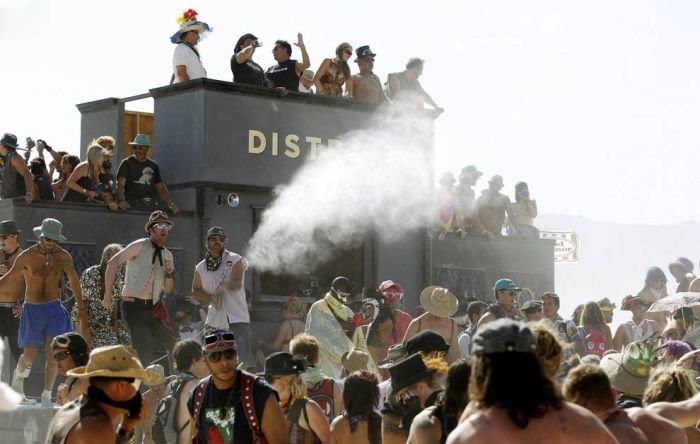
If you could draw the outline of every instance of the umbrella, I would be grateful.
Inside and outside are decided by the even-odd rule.
[[[689,307],[700,306],[700,292],[681,292],[674,294],[658,300],[648,309],[648,312],[669,312],[673,313],[677,310],[684,307]]]

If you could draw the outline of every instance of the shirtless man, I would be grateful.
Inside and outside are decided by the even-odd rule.
[[[535,354],[536,342],[532,333],[525,324],[509,319],[498,319],[477,330],[472,347],[472,372],[469,386],[470,402],[462,416],[460,425],[449,435],[446,444],[484,443],[521,443],[544,442],[553,444],[562,443],[617,443],[616,439],[592,413],[581,407],[564,401],[552,381],[545,374]],[[518,369],[516,378],[512,371]]]
[[[24,295],[25,288],[23,275],[18,273],[10,280],[0,286],[0,340],[7,335],[11,353],[11,368],[15,368],[21,352],[18,342],[19,321],[21,300]],[[19,231],[14,220],[8,220],[0,223],[0,253],[2,262],[0,264],[0,276],[6,275],[22,250],[19,246]]]
[[[376,55],[370,50],[369,46],[362,46],[356,49],[357,56],[355,61],[358,65],[360,72],[352,77],[353,87],[353,97],[370,103],[377,104],[383,103],[387,100],[382,87],[380,79],[373,73],[374,59]]]
[[[499,175],[494,175],[489,182],[489,188],[482,191],[482,195],[476,200],[477,214],[480,222],[489,236],[501,236],[506,214],[507,212],[509,221],[514,220],[510,198],[499,191],[504,187],[503,178]],[[519,234],[519,230],[513,226],[514,233]]]
[[[670,421],[651,411],[635,414],[633,419],[627,411],[617,407],[610,382],[604,370],[598,365],[585,364],[575,368],[568,374],[563,384],[562,391],[566,400],[577,404],[588,409],[603,421],[605,425],[621,444],[642,444],[654,442],[663,442],[668,443],[685,442],[685,435],[681,429]]]
[[[51,400],[51,393],[57,373],[57,369],[51,344],[54,337],[73,330],[70,320],[59,299],[58,288],[61,277],[65,273],[71,286],[78,307],[79,331],[89,345],[90,340],[85,303],[82,298],[80,283],[70,254],[57,245],[67,239],[61,234],[63,224],[56,219],[46,218],[40,227],[35,227],[33,231],[39,242],[21,253],[17,258],[9,272],[0,279],[0,288],[11,284],[18,275],[23,276],[26,287],[25,298],[20,319],[19,346],[24,348],[24,354],[19,358],[13,381],[13,389],[23,394],[24,379],[28,377],[31,365],[37,359],[38,347],[43,345],[46,349],[45,386],[42,396],[42,403],[49,404]]]

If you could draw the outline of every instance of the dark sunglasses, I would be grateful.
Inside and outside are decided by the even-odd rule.
[[[150,147],[146,146],[143,146],[137,145],[135,147],[134,145],[134,150],[137,150],[142,149],[146,150]]]
[[[207,355],[207,359],[211,362],[215,363],[220,361],[222,357],[227,360],[233,360],[236,356],[236,351],[231,349],[220,351],[211,352]]]
[[[61,351],[53,354],[53,357],[55,361],[61,361],[68,358],[71,354],[70,351]]]

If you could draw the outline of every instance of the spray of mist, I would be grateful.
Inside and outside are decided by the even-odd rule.
[[[316,160],[307,160],[294,177],[289,185],[277,190],[277,197],[266,210],[260,225],[248,245],[246,256],[254,267],[261,271],[297,274],[314,268],[331,257],[333,250],[358,246],[370,232],[387,241],[399,239],[410,230],[426,226],[432,212],[432,121],[424,116],[393,113],[379,117],[372,128],[351,132],[340,137],[343,145],[330,149],[322,148]]]

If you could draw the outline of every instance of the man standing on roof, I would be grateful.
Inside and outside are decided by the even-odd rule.
[[[171,36],[170,41],[177,46],[174,52],[173,59],[173,78],[171,83],[178,83],[199,78],[206,78],[207,74],[205,69],[202,64],[199,52],[195,47],[205,33],[211,31],[208,24],[197,20],[197,12],[192,9],[187,9],[177,20],[180,25],[180,29],[176,33]]]

